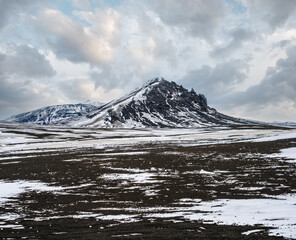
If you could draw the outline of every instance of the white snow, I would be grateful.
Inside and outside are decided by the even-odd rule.
[[[296,238],[296,194],[290,195],[280,195],[275,198],[259,199],[222,199],[206,202],[201,202],[200,199],[193,199],[181,200],[179,204],[184,205],[187,201],[190,206],[176,208],[174,212],[166,213],[147,214],[147,217],[156,217],[160,218],[177,217],[183,217],[189,220],[200,220],[225,225],[260,225],[275,228],[268,231],[270,235],[278,235],[290,238]]]
[[[288,161],[290,162],[294,162],[295,164],[296,160],[296,147],[292,147],[294,148],[289,148],[283,149],[282,148],[281,153],[277,154],[273,154],[276,155],[279,157],[290,159],[292,159]]]
[[[202,174],[211,175],[215,175],[215,173],[213,172],[206,171],[202,169],[201,169],[199,173]]]
[[[38,134],[42,134],[51,133],[55,134],[53,138],[45,139],[36,138],[29,135],[30,132],[36,132],[36,128],[19,125],[15,125],[11,124],[10,126],[22,126],[17,129],[18,133],[5,133],[5,127],[0,127],[2,133],[0,136],[0,152],[5,152],[14,153],[12,152],[24,153],[30,151],[35,153],[44,149],[48,149],[77,148],[83,148],[88,147],[100,149],[108,146],[129,145],[162,142],[163,144],[172,142],[182,145],[192,145],[223,144],[238,141],[244,142],[247,141],[258,141],[257,138],[261,136],[260,141],[268,141],[272,139],[287,138],[296,136],[296,131],[287,130],[249,129],[232,130],[225,128],[209,128],[187,129],[115,129],[111,130],[97,129],[78,129],[51,127],[50,128],[38,127]],[[27,128],[22,129],[21,127]]]
[[[282,236],[288,238],[296,238],[296,195],[294,194],[288,195],[268,196],[272,198],[256,199],[222,199],[204,202],[200,199],[183,198],[176,202],[174,207],[160,207],[128,208],[124,208],[125,212],[131,214],[121,215],[99,215],[95,218],[107,220],[115,220],[121,222],[132,222],[137,221],[138,213],[147,219],[151,219],[160,218],[164,219],[177,217],[192,221],[198,220],[209,223],[215,223],[221,225],[238,225],[261,226],[270,227],[269,235],[273,236]],[[99,210],[110,211],[119,211],[124,209],[118,208],[102,208]],[[245,235],[249,235],[253,233],[261,231],[261,229],[257,229],[242,233]],[[150,196],[149,191],[148,192],[147,196]],[[156,193],[152,192],[152,196]]]
[[[28,190],[44,189],[48,187],[45,184],[37,182],[22,181],[8,182],[0,181],[0,190],[1,188],[0,195],[0,203],[9,200],[9,198],[14,197]]]
[[[95,218],[102,220],[112,220],[117,221],[121,223],[128,223],[138,221],[135,219],[139,216],[134,214],[129,215],[123,214],[119,214],[121,215],[106,215],[98,216]]]
[[[266,136],[252,140],[254,142],[260,142],[273,141],[287,139],[296,138],[296,132],[294,129],[293,132],[290,131],[287,133],[278,132],[274,132],[277,134],[273,134],[269,136]]]
[[[254,230],[250,230],[242,233],[242,235],[248,235],[259,232],[263,231],[263,229],[258,229]]]
[[[286,159],[285,161],[293,163],[296,163],[296,147],[291,147],[293,148],[285,148],[280,150],[280,153],[278,153],[266,155],[268,157],[282,158]]]
[[[124,152],[112,153],[114,152],[110,153],[106,153],[96,154],[92,154],[95,156],[118,156],[133,155],[140,155],[147,154],[150,152],[139,151],[135,151],[133,152]]]
[[[47,184],[37,181],[22,181],[18,180],[20,181],[0,181],[0,205],[9,200],[9,201],[13,200],[10,198],[14,198],[16,197],[22,193],[29,191],[35,191],[39,192],[46,191],[59,192],[64,190],[73,189],[84,187],[88,186],[93,184],[84,184],[76,186],[65,187],[59,186],[50,186]]]
[[[155,178],[157,175],[153,173],[143,172],[145,173],[116,173],[104,174],[100,177],[107,180],[121,180],[133,182],[138,184],[153,183],[158,183],[163,181],[159,180],[155,179]]]

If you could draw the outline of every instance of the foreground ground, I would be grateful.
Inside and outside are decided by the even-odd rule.
[[[0,238],[5,239],[171,239],[269,239],[296,238],[296,130],[252,127],[229,128],[181,129],[111,130],[89,129],[75,129],[32,127],[9,124],[0,124]]]

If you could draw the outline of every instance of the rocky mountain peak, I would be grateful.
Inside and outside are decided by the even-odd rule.
[[[136,89],[129,94],[117,100],[111,102],[105,105],[88,115],[84,121],[81,121],[73,126],[111,127],[194,127],[220,125],[233,123],[238,125],[240,121],[222,114],[218,113],[215,109],[208,107],[206,97],[201,94],[197,94],[193,89],[189,91],[182,86],[174,82],[170,82],[160,77],[147,81],[141,88]]]
[[[147,86],[152,85],[156,83],[160,83],[166,81],[163,77],[157,77],[155,78],[154,78],[150,80],[148,80],[144,86]]]
[[[162,78],[156,78],[146,82],[148,83],[144,86],[146,89],[143,94],[145,97],[147,103],[153,103],[153,102],[157,103],[155,108],[168,109],[172,107],[185,107],[183,106],[198,107],[199,110],[207,112],[208,111],[207,100],[205,96],[201,94],[197,94],[193,89],[190,92],[181,85],[178,85],[174,82],[170,82]]]

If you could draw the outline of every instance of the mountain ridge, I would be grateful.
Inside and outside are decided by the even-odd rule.
[[[4,120],[5,122],[28,123],[42,125],[59,124],[64,124],[70,120],[71,121],[84,115],[98,108],[98,106],[89,104],[77,103],[79,104],[70,104],[56,105],[48,106],[31,111],[14,115]]]
[[[237,124],[247,124],[251,122],[231,117],[217,112],[214,108],[210,108],[207,104],[207,98],[202,94],[197,94],[193,89],[189,91],[174,82],[170,82],[160,77],[148,81],[140,88],[138,88],[123,97],[108,103],[87,115],[78,121],[70,125],[77,127],[106,127],[110,128],[125,127],[195,127]]]
[[[86,127],[109,128],[136,128],[155,127],[184,128],[214,126],[243,125],[257,123],[247,120],[235,118],[218,112],[215,109],[208,106],[206,97],[202,94],[198,94],[192,89],[189,91],[182,86],[174,82],[170,82],[159,76],[148,81],[141,87],[135,89],[128,94],[120,98],[100,106],[96,106],[89,104],[81,104],[55,105],[16,115],[5,120],[9,122],[30,123],[44,125],[52,124],[53,125],[66,125],[72,127]]]

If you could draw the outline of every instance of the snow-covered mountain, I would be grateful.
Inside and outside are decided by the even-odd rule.
[[[85,101],[80,104],[94,105],[92,106],[100,107],[105,104],[100,102],[95,102],[88,100]]]
[[[201,94],[197,94],[193,89],[189,91],[173,82],[170,82],[162,78],[156,78],[149,81],[141,88],[134,90],[129,94],[119,99],[106,104],[76,121],[69,123],[73,126],[78,127],[155,127],[192,127],[247,124],[251,123],[250,121],[234,118],[220,113],[207,105],[207,100],[205,96]]]
[[[18,114],[4,120],[4,121],[8,122],[25,123],[29,123],[42,125],[55,124],[64,124],[71,120],[72,121],[93,111],[97,109],[98,107],[94,105],[88,104],[84,104],[78,103],[80,104],[70,104],[50,106],[42,108],[29,112]]]
[[[269,124],[271,125],[285,127],[287,127],[296,128],[296,122],[279,122],[275,121]]]

